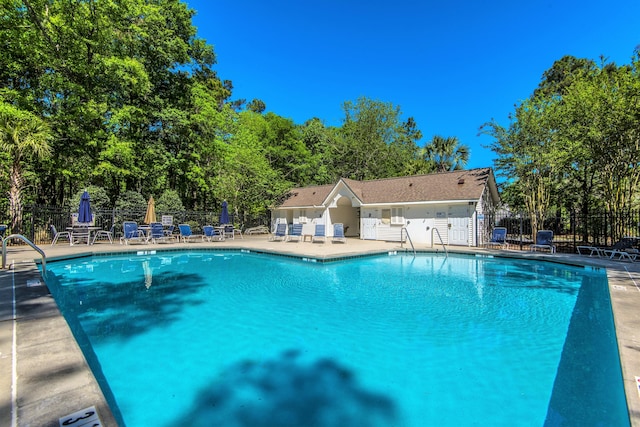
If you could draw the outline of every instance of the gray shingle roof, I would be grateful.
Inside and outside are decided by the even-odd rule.
[[[365,204],[396,203],[451,201],[477,200],[481,197],[489,179],[492,175],[491,168],[479,168],[481,169],[464,170],[432,174],[364,181],[345,179],[340,180]],[[278,207],[308,207],[321,205],[336,185],[317,186],[292,189],[288,198]]]

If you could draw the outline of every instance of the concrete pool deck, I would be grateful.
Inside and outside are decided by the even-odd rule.
[[[41,255],[27,246],[8,246],[7,270],[0,270],[0,427],[32,426],[59,427],[59,418],[91,406],[95,406],[103,426],[117,426],[116,422],[96,381],[82,353],[51,295],[42,281],[34,260],[39,260]],[[584,265],[607,269],[625,390],[631,425],[640,427],[640,397],[635,377],[640,375],[640,262],[616,261],[583,255],[537,253],[509,250],[487,250],[479,248],[447,247],[450,252],[472,254],[489,254],[498,256],[549,260],[569,264]],[[157,245],[126,245],[99,243],[91,246],[58,244],[54,247],[42,245],[48,261],[107,252],[111,253],[190,248],[216,248],[245,249],[319,259],[407,250],[398,243],[348,239],[348,243],[272,242],[263,235],[221,242]],[[430,249],[419,247],[420,251],[443,251],[442,247]]]

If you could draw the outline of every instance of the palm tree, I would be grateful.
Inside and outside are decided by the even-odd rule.
[[[29,112],[20,110],[9,104],[0,103],[0,149],[9,155],[9,189],[8,194],[11,222],[11,230],[18,233],[21,229],[22,217],[22,194],[26,185],[23,172],[23,157],[31,155],[40,160],[51,154],[51,148],[49,144],[51,137],[50,129],[41,119]]]
[[[437,172],[443,172],[463,169],[469,159],[469,147],[460,143],[457,137],[443,137],[436,134],[425,146],[422,150],[422,154],[423,162],[431,165],[431,168]]]

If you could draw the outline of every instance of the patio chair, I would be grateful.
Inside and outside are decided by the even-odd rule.
[[[70,245],[73,245],[73,240],[70,231],[57,231],[56,227],[52,224],[51,223],[50,227],[52,234],[52,241],[51,246],[54,246],[57,242],[60,237],[62,237],[68,239]]]
[[[225,239],[235,239],[235,235],[238,234],[243,239],[242,233],[240,229],[235,228],[234,226],[230,224],[226,224],[225,226],[224,224],[224,235]]]
[[[217,241],[221,241],[225,240],[225,235],[219,231],[214,227],[210,225],[203,226],[204,239],[205,239],[210,242],[215,240]]]
[[[175,242],[175,238],[173,235],[169,235],[165,234],[165,230],[161,222],[152,222],[150,225],[149,235],[147,239],[148,241],[150,240],[153,244],[160,243],[170,243]]]
[[[508,244],[506,240],[507,233],[507,229],[504,227],[497,227],[493,229],[491,238],[485,245],[487,248],[492,247],[497,247],[501,249],[505,249],[508,248]]]
[[[105,238],[109,240],[110,244],[113,244],[113,238],[115,230],[115,224],[114,222],[109,230],[99,230],[95,233],[92,241],[91,244],[95,244],[96,241],[102,238]]]
[[[0,224],[0,239],[4,238],[4,236],[8,227],[6,224]]]
[[[287,224],[285,223],[279,223],[276,225],[276,229],[274,235],[269,238],[269,241],[284,241],[286,238]]]
[[[323,224],[316,224],[315,227],[315,231],[311,239],[312,244],[316,239],[322,241],[322,242],[326,242],[326,238],[325,225]]]
[[[556,252],[556,247],[553,243],[553,231],[549,230],[539,230],[536,234],[536,239],[535,244],[532,244],[530,248],[531,251],[535,251],[539,249],[544,250],[544,249],[549,250],[552,254]]]
[[[335,223],[333,233],[332,242],[339,242],[346,243],[346,238],[344,234],[344,225],[341,223]]]
[[[200,234],[193,234],[190,224],[179,224],[180,237],[179,237],[181,241],[185,243],[190,242],[196,241],[196,240],[200,239],[200,241],[204,241],[204,235]]]
[[[297,240],[299,243],[302,239],[303,224],[299,223],[297,223],[292,225],[291,233],[287,236],[286,241],[290,241]]]
[[[173,216],[169,215],[162,215],[161,219],[161,223],[164,229],[164,234],[167,235],[172,235],[175,228],[174,224],[173,223]]]
[[[143,231],[138,229],[138,224],[133,221],[123,221],[123,235],[120,239],[120,244],[127,244],[125,245],[134,244],[147,244],[147,239]]]

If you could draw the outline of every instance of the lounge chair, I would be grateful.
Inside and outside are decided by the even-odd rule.
[[[123,235],[120,239],[120,244],[127,244],[125,245],[134,244],[147,244],[147,239],[143,231],[138,229],[138,224],[133,221],[123,221]]]
[[[158,243],[171,243],[175,242],[175,238],[173,235],[169,235],[165,234],[165,230],[161,222],[152,222],[150,225],[149,235],[148,240],[155,244]]]
[[[332,242],[339,242],[346,243],[346,238],[344,234],[344,227],[342,223],[335,223],[333,227],[333,233]]]
[[[221,241],[225,240],[225,235],[219,231],[215,229],[212,225],[204,225],[203,228],[204,237],[203,238],[210,242],[215,240],[217,241]]]
[[[504,227],[497,227],[493,229],[491,238],[485,245],[487,248],[492,247],[497,247],[501,249],[505,249],[508,248],[508,244],[506,240],[507,233],[507,229]]]
[[[311,239],[312,243],[317,239],[323,241],[321,242],[326,242],[326,238],[325,225],[323,224],[316,224],[315,227],[315,231]]]
[[[290,241],[297,240],[299,243],[302,239],[303,224],[299,223],[297,223],[292,225],[292,229],[290,234],[287,236],[286,241]]]
[[[57,242],[60,237],[62,237],[68,239],[70,245],[73,245],[73,240],[71,234],[71,232],[67,231],[57,231],[56,227],[52,224],[50,226],[52,234],[52,241],[51,245],[54,246]]]
[[[193,234],[191,228],[189,224],[179,224],[180,236],[180,240],[183,242],[190,242],[195,241],[200,238],[200,241],[204,241],[204,235],[198,234]]]
[[[271,241],[283,241],[286,239],[287,225],[286,223],[277,223],[275,232],[273,236],[268,239]]]
[[[269,234],[270,232],[268,227],[263,225],[260,226],[252,227],[245,230],[244,234],[250,235],[257,234]]]
[[[0,239],[4,238],[4,236],[8,228],[9,227],[5,224],[0,224]]]
[[[538,249],[545,250],[545,249],[550,251],[550,253],[555,253],[557,247],[553,243],[553,231],[549,230],[539,230],[536,235],[536,239],[535,244],[532,244],[530,248],[531,251],[535,251]]]
[[[591,256],[595,255],[601,257],[606,256],[613,259],[617,256],[621,258],[625,258],[625,255],[621,255],[619,252],[634,253],[635,249],[633,249],[634,244],[639,240],[632,237],[624,237],[612,246],[606,247],[591,245],[581,245],[576,247],[578,254],[582,255],[588,252],[590,257]]]
[[[92,241],[91,244],[95,244],[96,241],[102,238],[104,238],[108,239],[111,244],[113,244],[113,237],[115,229],[115,224],[114,222],[109,230],[99,230],[95,233]]]
[[[610,248],[600,249],[603,255],[607,256],[611,259],[621,259],[619,260],[627,259],[631,261],[635,261],[640,254],[638,250],[634,246],[638,241],[638,239],[633,237],[624,237]]]

